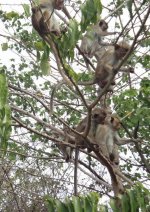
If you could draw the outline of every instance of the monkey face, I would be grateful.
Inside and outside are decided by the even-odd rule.
[[[120,120],[116,117],[114,117],[110,115],[109,115],[105,118],[104,123],[104,124],[109,125],[114,131],[118,131],[121,127],[121,125]]]
[[[112,125],[113,129],[118,130],[119,130],[121,126],[120,121],[119,119],[115,117],[111,117],[110,121]]]
[[[92,120],[97,124],[104,124],[104,121],[107,115],[106,111],[103,109],[99,108],[95,108],[92,112]]]
[[[108,29],[108,25],[104,20],[100,20],[99,25],[99,27],[103,30],[101,31],[106,31]]]
[[[58,10],[61,10],[63,8],[64,4],[64,0],[55,0],[55,7],[54,8]]]

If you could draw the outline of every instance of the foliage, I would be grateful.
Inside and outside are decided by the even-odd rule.
[[[97,212],[98,208],[98,201],[99,197],[97,193],[95,193],[93,192],[86,196],[79,197],[73,196],[71,200],[67,198],[64,203],[59,200],[56,200],[49,197],[46,197],[47,207],[48,205],[48,211],[51,212],[55,212],[53,211],[59,212],[57,211],[72,212],[81,212],[79,211],[86,212]]]
[[[102,10],[102,8],[101,1],[95,0],[87,0],[81,7],[82,16],[81,19],[81,28],[82,32],[84,32],[89,24],[92,22],[92,23],[96,23],[97,21],[97,17],[101,14]]]
[[[111,201],[111,206],[114,212],[120,212],[120,209],[123,212],[135,212],[137,211],[148,212],[150,208],[150,194],[149,190],[145,188],[142,184],[138,183],[136,184],[135,184],[131,190],[128,189],[127,191],[124,195],[120,196],[121,205],[121,209],[119,208],[115,205],[115,201]]]
[[[68,27],[68,31],[61,37],[60,41],[56,37],[55,44],[56,42],[60,51],[62,57],[63,55],[64,59],[66,57],[69,59],[73,60],[74,56],[74,49],[77,42],[80,36],[80,33],[78,27],[78,23],[74,20],[70,20],[69,23]]]
[[[4,150],[4,153],[6,153],[7,146],[8,144],[7,142],[10,136],[11,130],[11,113],[10,106],[9,106],[7,101],[8,95],[8,87],[6,79],[6,76],[4,71],[4,67],[1,67],[0,70],[0,148]]]
[[[63,202],[57,199],[50,198],[49,196],[45,197],[45,201],[47,202],[48,212],[57,212],[61,211],[66,212],[80,212],[78,211],[87,212],[106,212],[110,210],[109,206],[107,205],[101,205],[98,203],[100,199],[98,194],[93,192],[85,196],[78,196],[80,197],[73,196],[72,199],[68,199],[68,198],[64,201]],[[138,183],[131,187],[133,188],[127,190],[125,194],[119,196],[118,198],[120,202],[120,206],[119,209],[117,204],[116,206],[116,200],[112,199],[111,199],[110,203],[111,209],[115,212],[121,212],[119,211],[126,212],[136,212],[141,210],[143,212],[148,212],[150,208],[150,191],[143,186],[142,184]]]

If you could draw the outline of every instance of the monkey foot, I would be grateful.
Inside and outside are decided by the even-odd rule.
[[[104,88],[108,81],[100,81],[100,87],[103,88]],[[111,85],[115,85],[116,84],[114,80],[113,82],[112,80]]]

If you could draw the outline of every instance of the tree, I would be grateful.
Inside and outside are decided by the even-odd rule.
[[[94,0],[88,0],[83,3],[74,1],[65,2],[65,7],[62,12],[57,12],[59,18],[67,30],[60,38],[51,34],[40,37],[36,31],[32,29],[29,5],[25,4],[19,6],[19,10],[5,10],[2,6],[1,14],[2,25],[5,30],[0,35],[3,40],[1,44],[2,50],[1,72],[0,81],[1,95],[0,109],[1,117],[0,121],[1,133],[1,173],[0,177],[1,185],[1,209],[9,211],[11,207],[15,211],[21,211],[22,207],[26,211],[46,211],[44,200],[46,195],[56,198],[63,199],[74,194],[84,194],[90,191],[96,191],[107,200],[114,198],[112,192],[118,185],[118,178],[125,188],[131,187],[135,181],[142,182],[146,187],[150,186],[148,179],[150,174],[149,153],[149,92],[150,82],[148,78],[148,70],[150,66],[148,53],[149,37],[149,27],[148,23],[150,6],[148,1],[114,1],[107,4]],[[92,154],[79,148],[79,158],[77,167],[74,156],[71,162],[66,163],[60,148],[61,144],[75,148],[76,146],[65,142],[66,138],[83,117],[88,116],[88,120],[92,119],[90,115],[93,107],[101,105],[101,100],[105,97],[105,105],[110,108],[122,119],[123,127],[120,133],[122,137],[140,138],[140,142],[136,142],[119,147],[120,159],[119,169],[115,169],[105,157],[94,148]],[[124,38],[130,43],[131,48],[119,66],[134,67],[134,73],[118,72],[119,68],[114,71],[117,83],[113,93],[105,93],[112,80],[97,94],[97,85],[83,86],[78,82],[84,82],[93,79],[93,67],[97,66],[94,58],[90,59],[81,53],[79,46],[83,34],[89,26],[96,23],[100,14],[102,18],[107,17],[110,30],[120,32],[106,39],[110,44]],[[7,87],[6,78],[7,76],[9,95],[7,102]],[[10,106],[12,114],[12,122],[10,122]],[[50,104],[53,100],[53,112]],[[22,7],[24,12],[19,12]],[[10,135],[10,125],[12,130]]]

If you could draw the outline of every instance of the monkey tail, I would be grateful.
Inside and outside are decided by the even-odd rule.
[[[79,82],[78,81],[78,85],[83,85],[84,86],[88,85],[92,85],[96,84],[95,80],[90,80],[92,81]]]
[[[53,89],[51,94],[50,103],[50,115],[54,114],[53,113],[53,107],[54,103],[53,103],[55,92],[56,94],[56,89],[57,91],[60,87],[61,86],[65,83],[64,81],[60,81]]]

